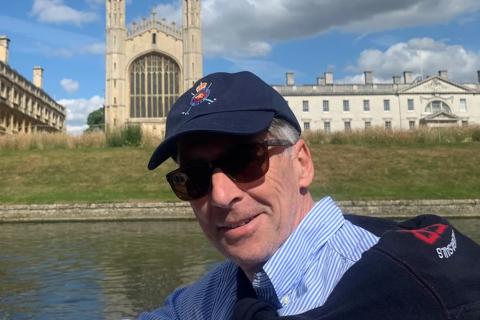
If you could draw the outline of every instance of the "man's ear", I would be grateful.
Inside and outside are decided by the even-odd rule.
[[[302,191],[306,191],[312,182],[314,175],[314,167],[311,153],[308,146],[303,139],[299,139],[294,146],[294,150],[295,162],[298,169],[298,183],[299,187]]]

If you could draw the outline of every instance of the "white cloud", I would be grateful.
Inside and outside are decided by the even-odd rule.
[[[462,15],[472,13],[480,9],[480,3],[476,0],[458,0],[454,1],[446,0],[409,0],[393,5],[393,1],[385,1],[386,6],[389,6],[391,10],[387,10],[378,12],[374,11],[365,19],[354,20],[345,25],[345,29],[356,33],[361,32],[369,33],[374,32],[394,29],[402,27],[409,27],[423,25],[430,25],[438,23],[444,23]]]
[[[80,98],[82,99],[62,99],[57,102],[66,107],[67,113],[67,119],[66,123],[67,127],[67,132],[73,134],[78,134],[83,132],[87,128],[86,121],[89,113],[102,107],[104,103],[104,98],[96,95],[88,99]]]
[[[336,83],[343,84],[364,84],[365,82],[365,77],[364,73],[357,73],[359,74],[349,75],[344,77],[340,79],[334,79],[335,84]],[[374,76],[373,77],[373,82],[376,83],[385,83],[390,82],[393,80],[391,78],[387,79]]]
[[[67,132],[68,134],[77,136],[82,134],[88,127],[88,125],[78,125],[80,126],[72,125],[68,125],[67,123]]]
[[[32,9],[31,14],[36,17],[38,21],[42,22],[55,23],[65,23],[70,24],[79,25],[93,21],[97,20],[98,16],[92,12],[88,12],[77,10],[64,4],[63,0],[34,0]]]
[[[371,50],[364,50],[360,55],[355,66],[348,67],[355,72],[366,70],[373,71],[376,77],[390,80],[393,75],[399,75],[404,71],[410,71],[417,75],[423,73],[425,75],[433,75],[437,74],[439,70],[448,70],[450,78],[457,81],[466,82],[471,82],[476,80],[476,70],[480,70],[480,52],[469,51],[460,45],[452,45],[442,41],[435,40],[431,38],[415,38],[405,42],[400,42],[392,45],[384,51],[369,49]]]
[[[213,56],[217,55],[231,57],[252,57],[263,56],[269,53],[272,45],[278,42],[307,37],[315,36],[333,29],[339,29],[358,34],[382,31],[396,28],[439,23],[444,23],[462,15],[471,14],[480,10],[480,2],[476,0],[402,0],[359,0],[355,1],[337,0],[273,0],[269,1],[259,0],[204,0],[202,10],[204,45],[204,50],[207,55]]]
[[[72,93],[76,92],[79,88],[79,82],[72,79],[66,78],[65,78],[61,80],[60,83],[62,87],[66,92],[71,94]]]

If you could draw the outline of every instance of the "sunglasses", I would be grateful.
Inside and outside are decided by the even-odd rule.
[[[234,182],[243,183],[251,182],[264,176],[267,172],[269,168],[269,161],[268,146],[275,146],[288,147],[293,144],[287,140],[279,139],[269,139],[261,142],[238,144],[231,148],[229,148],[218,158],[212,161],[198,162],[194,164],[183,166],[167,174],[166,178],[172,189],[179,199],[186,201],[194,200],[202,197],[206,195],[211,191],[212,185],[212,176],[214,169],[218,168]]]

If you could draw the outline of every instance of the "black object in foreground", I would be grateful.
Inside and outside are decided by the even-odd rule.
[[[256,298],[246,277],[238,276],[238,301],[235,308],[235,320],[261,320],[284,319],[294,320],[383,319],[430,319],[434,320],[447,319],[480,320],[480,246],[456,230],[443,218],[432,215],[424,215],[399,223],[382,219],[348,215],[347,219],[381,237],[376,245],[364,253],[361,259],[346,272],[323,306],[295,316],[278,316],[274,308]]]

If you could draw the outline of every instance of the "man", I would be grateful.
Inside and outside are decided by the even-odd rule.
[[[361,260],[363,254],[375,246],[386,229],[395,227],[392,222],[385,223],[375,220],[357,221],[353,218],[346,219],[333,200],[327,197],[315,203],[308,189],[314,177],[312,156],[304,140],[300,138],[301,129],[286,101],[272,88],[252,73],[242,72],[234,74],[217,73],[206,76],[177,100],[167,118],[166,137],[152,155],[148,167],[153,169],[172,156],[180,167],[166,175],[173,190],[181,200],[189,201],[203,231],[212,243],[227,259],[189,287],[178,289],[168,297],[164,307],[150,313],[143,313],[140,319],[231,319],[235,316],[239,319],[297,315],[330,304],[332,292],[335,299],[341,290],[347,291],[342,278],[352,277],[348,271]],[[343,302],[334,302],[334,309]],[[335,319],[344,318],[341,313]]]

